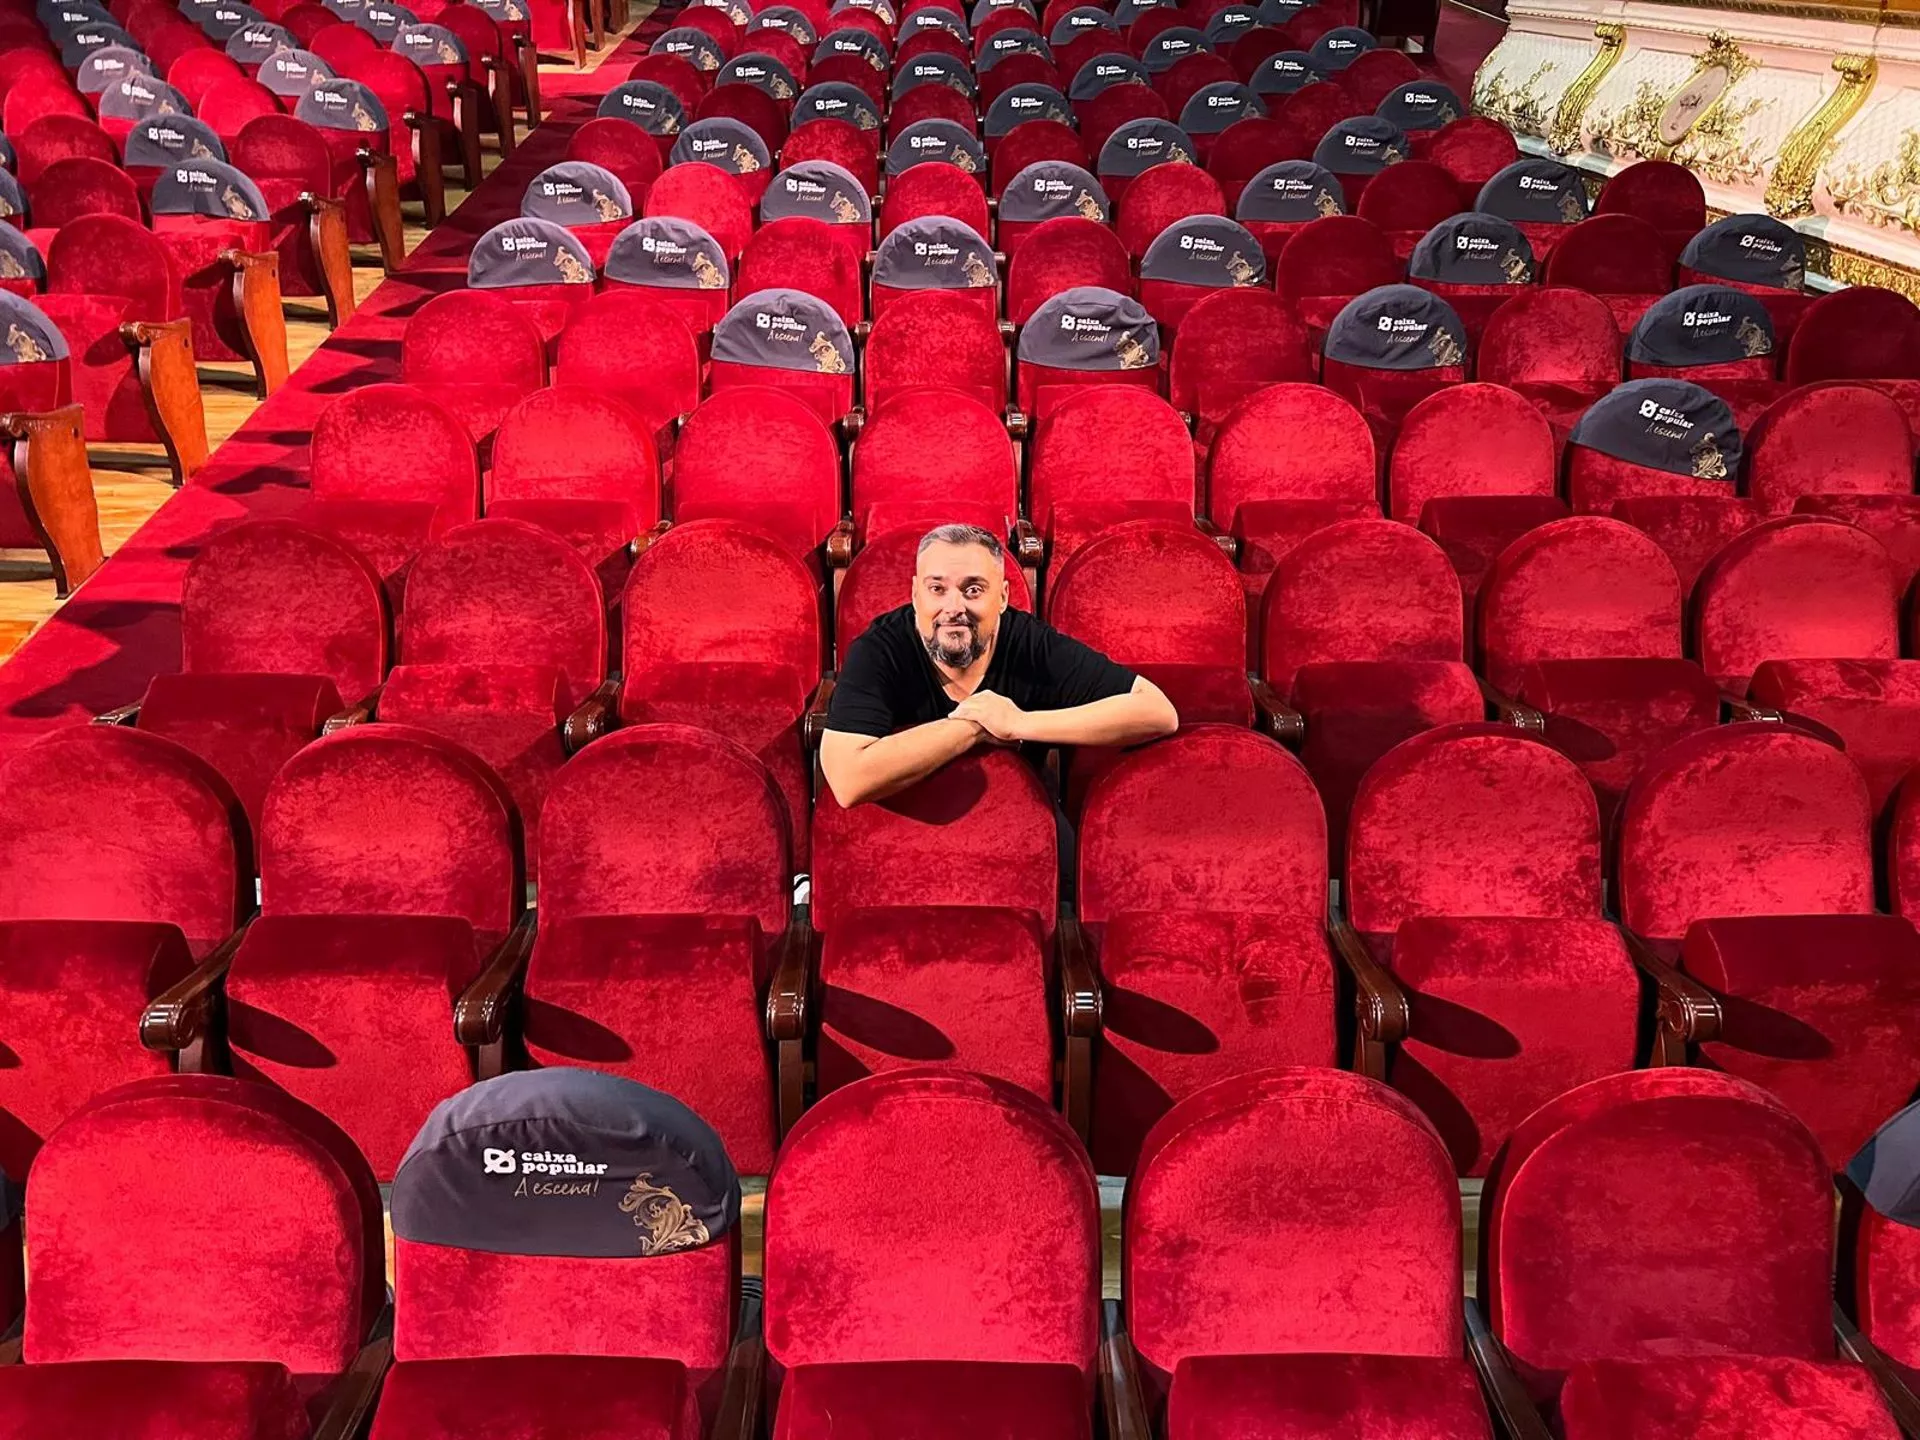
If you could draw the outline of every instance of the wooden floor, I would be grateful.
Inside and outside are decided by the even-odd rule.
[[[90,446],[94,488],[104,551],[110,557],[174,492],[160,446]],[[55,597],[50,568],[42,551],[0,549],[0,662],[11,655],[64,603]],[[210,450],[222,444],[253,414],[259,403],[254,397],[251,370],[246,364],[201,364],[199,368]],[[299,368],[328,336],[323,300],[288,299],[285,303],[290,370]],[[362,302],[384,278],[375,248],[355,248],[355,291]],[[592,72],[653,9],[651,3],[632,5],[629,27],[609,37],[599,52],[590,52],[585,70]],[[427,235],[417,204],[406,205],[405,246],[410,253]],[[449,174],[445,203],[450,214],[469,194]],[[580,73],[570,64],[544,64],[541,72],[558,76]],[[483,170],[489,173],[500,161],[490,144],[483,154]]]

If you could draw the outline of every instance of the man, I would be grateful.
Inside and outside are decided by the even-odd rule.
[[[982,743],[1120,747],[1173,733],[1179,722],[1174,706],[1155,685],[1019,610],[1010,610],[1001,543],[990,532],[970,525],[942,525],[919,543],[911,603],[878,617],[849,648],[830,705],[821,750],[822,769],[838,801],[847,808],[894,794]]]

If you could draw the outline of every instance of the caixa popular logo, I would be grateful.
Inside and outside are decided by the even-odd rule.
[[[541,181],[541,192],[544,197],[566,200],[577,200],[585,193],[582,187],[569,181]]]
[[[1756,250],[1767,255],[1778,255],[1783,248],[1777,241],[1765,236],[1749,233],[1739,236],[1739,247],[1743,249]]]
[[[94,63],[97,72],[108,75],[119,74],[127,69],[126,63],[117,57],[108,56]]]
[[[654,256],[660,264],[674,264],[683,260],[687,252],[685,247],[675,242],[650,235],[642,235],[641,240],[641,247],[644,253]]]
[[[1165,142],[1158,136],[1128,136],[1126,140],[1126,147],[1129,151],[1138,152],[1151,152],[1163,148]]]
[[[1734,317],[1729,313],[1712,310],[1685,311],[1681,318],[1683,328],[1704,328],[1732,323]]]
[[[1518,185],[1521,190],[1528,191],[1554,192],[1560,188],[1560,182],[1552,179],[1527,175],[1523,175],[1518,178]]]
[[[943,148],[947,143],[943,136],[935,135],[918,135],[908,137],[910,148],[917,151]]]
[[[728,147],[729,143],[725,138],[694,138],[691,147],[696,154],[700,155],[724,152]]]
[[[242,40],[249,45],[257,46],[267,44],[275,38],[270,31],[257,27],[246,27],[240,32]]]
[[[1010,108],[1017,110],[1030,110],[1040,108],[1045,102],[1041,97],[1027,96],[1011,96],[1010,101]]]
[[[213,176],[203,171],[184,167],[175,169],[174,174],[175,183],[181,185],[211,188],[217,183]]]
[[[576,1155],[564,1152],[522,1151],[484,1147],[482,1155],[483,1173],[489,1175],[567,1175],[597,1177],[606,1175],[607,1164],[583,1161]]]
[[[1130,67],[1118,64],[1096,65],[1095,76],[1100,79],[1109,79],[1130,74]]]
[[[1638,407],[1640,416],[1662,426],[1672,427],[1683,432],[1691,431],[1695,426],[1680,411],[1653,400],[1644,400]]]
[[[1367,149],[1376,148],[1378,142],[1371,137],[1354,134],[1348,134],[1342,137],[1345,148],[1352,149]]]
[[[1239,96],[1235,94],[1224,94],[1206,96],[1207,108],[1216,110],[1223,109],[1236,108],[1240,106],[1242,102]]]
[[[93,33],[81,33],[72,37],[75,43],[84,48],[91,48],[111,44],[111,37],[103,34]],[[240,16],[230,13],[223,16],[220,11],[215,13],[217,17],[225,19],[229,18],[237,20]]]
[[[500,240],[502,250],[509,255],[536,254],[544,252],[548,247],[548,240],[538,236],[512,235],[503,235]]]
[[[1358,48],[1356,41],[1345,37],[1332,37],[1327,41],[1329,50],[1340,51],[1353,50]]]

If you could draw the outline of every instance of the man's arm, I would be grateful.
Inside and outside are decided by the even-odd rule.
[[[829,729],[822,736],[820,757],[823,773],[838,803],[847,808],[895,794],[973,748],[983,734],[984,726],[957,714],[881,738]]]
[[[1136,677],[1130,692],[1059,710],[1025,712],[1007,698],[990,691],[980,691],[958,704],[951,718],[971,720],[998,740],[1074,746],[1125,746],[1171,734],[1180,724],[1175,707],[1159,688],[1144,677]]]

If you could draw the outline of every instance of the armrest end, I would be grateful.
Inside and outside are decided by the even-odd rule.
[[[534,915],[525,915],[494,953],[477,978],[467,988],[455,1003],[454,1025],[456,1040],[465,1047],[476,1049],[500,1045],[504,1039],[506,1015],[519,990],[537,929]]]
[[[1303,741],[1305,734],[1305,718],[1283,702],[1270,684],[1260,677],[1250,674],[1248,678],[1255,705],[1257,729],[1288,746],[1296,746]]]
[[[561,735],[564,753],[569,756],[576,754],[593,741],[617,727],[621,680],[611,676],[594,690],[563,722]]]

